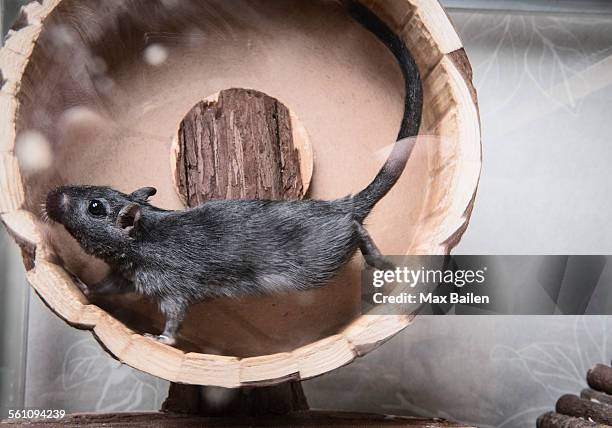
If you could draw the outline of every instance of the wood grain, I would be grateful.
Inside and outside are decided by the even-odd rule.
[[[301,199],[304,195],[300,166],[300,155],[294,144],[290,112],[281,102],[258,91],[235,88],[221,91],[215,100],[198,102],[187,114],[181,122],[178,133],[178,149],[175,156],[176,168],[176,182],[180,196],[187,206],[194,207],[208,200],[221,199]]]

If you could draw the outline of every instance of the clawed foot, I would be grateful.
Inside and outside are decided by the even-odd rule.
[[[143,335],[148,338],[150,338],[164,344],[172,346],[176,344],[176,339],[162,334],[163,335],[157,335],[146,333]]]

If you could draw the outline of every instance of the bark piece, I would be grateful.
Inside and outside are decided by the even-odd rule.
[[[612,405],[612,395],[607,394],[587,388],[586,388],[581,391],[580,397],[584,399],[592,400],[600,402],[606,404]]]
[[[178,152],[176,158],[176,182],[180,196],[188,206],[192,207],[212,199],[296,199],[304,197],[304,190],[300,168],[300,157],[293,141],[290,110],[277,100],[258,91],[242,89],[229,89],[220,92],[217,99],[197,103],[181,122],[178,134]]]
[[[597,364],[587,372],[587,381],[590,387],[598,391],[603,392],[607,394],[612,394],[612,367],[609,367],[602,364]]]
[[[570,416],[579,417],[592,420],[596,422],[608,425],[612,425],[612,406],[583,399],[571,394],[566,394],[559,398],[556,404],[556,410],[558,413]]]
[[[568,416],[553,412],[549,412],[540,416],[537,420],[536,424],[537,428],[605,428],[608,426],[599,424],[579,418]]]

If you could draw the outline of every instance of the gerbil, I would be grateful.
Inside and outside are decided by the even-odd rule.
[[[174,344],[177,332],[189,306],[200,301],[222,296],[237,297],[252,293],[268,293],[289,290],[303,290],[324,285],[342,268],[359,248],[369,264],[379,267],[389,266],[362,224],[374,206],[392,187],[401,175],[413,147],[414,140],[403,140],[418,134],[422,104],[422,90],[417,68],[406,46],[384,23],[365,7],[351,0],[347,4],[353,17],[387,45],[399,62],[406,82],[405,112],[397,142],[390,156],[370,185],[356,195],[330,201],[310,200],[295,201],[223,200],[207,202],[200,206],[182,211],[169,211],[154,207],[147,200],[157,192],[153,187],[141,188],[128,195],[107,187],[89,186],[67,186],[54,189],[47,195],[46,210],[50,219],[62,224],[87,252],[108,262],[112,272],[99,283],[89,286],[81,285],[85,294],[133,292],[156,298],[166,321],[163,333],[155,338],[165,344]]]

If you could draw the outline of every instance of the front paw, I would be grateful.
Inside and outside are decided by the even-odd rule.
[[[147,333],[143,335],[148,338],[150,338],[159,342],[167,345],[172,346],[176,344],[176,340],[174,337],[170,337],[162,334],[163,335],[155,335]]]

